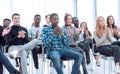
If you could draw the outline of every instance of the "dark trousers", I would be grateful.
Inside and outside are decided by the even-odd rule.
[[[42,45],[38,45],[32,50],[32,54],[34,63],[35,68],[38,69],[39,67],[38,58],[38,54],[41,53],[42,53]]]
[[[8,59],[6,57],[1,50],[0,48],[0,74],[3,74],[3,64],[5,67],[10,73],[11,74],[17,70],[12,66],[12,65]]]
[[[120,62],[120,47],[116,45],[105,45],[98,47],[98,53],[99,51],[101,55],[102,54],[108,56],[113,56],[115,61],[115,63],[116,63]]]
[[[112,45],[116,45],[120,46],[120,41],[116,41],[112,43]]]
[[[82,50],[80,47],[76,46],[70,46],[69,49],[73,50],[77,52],[78,52],[83,55],[82,65],[84,74],[85,74],[89,73],[87,71],[85,59],[83,48]]]
[[[91,63],[90,62],[90,53],[89,55],[90,49],[90,45],[92,42],[93,41],[89,38],[87,38],[83,41],[78,43],[78,46],[84,50],[86,57],[87,64]]]

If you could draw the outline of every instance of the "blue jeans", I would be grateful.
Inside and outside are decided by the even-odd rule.
[[[0,48],[0,74],[3,74],[3,64],[5,67],[10,73],[11,74],[17,70],[12,66],[12,65],[8,59],[6,57],[1,50]]]
[[[71,50],[65,48],[64,50],[56,51],[50,51],[50,54],[49,52],[48,57],[52,60],[53,64],[53,65],[55,68],[57,72],[57,74],[63,74],[61,63],[60,64],[61,58],[63,58],[69,60],[74,60],[74,63],[72,67],[72,71],[71,74],[78,74],[79,72],[79,68],[81,63],[83,59],[83,58],[82,54],[79,53],[75,51]]]

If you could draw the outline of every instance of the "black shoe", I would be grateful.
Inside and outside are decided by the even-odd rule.
[[[37,69],[39,69],[39,67],[37,66],[34,67]]]
[[[98,62],[100,61],[96,62],[96,64],[99,68],[100,65],[100,62]]]
[[[20,74],[22,73],[16,70],[14,73],[11,74]]]
[[[83,70],[83,72],[84,74],[88,74],[87,70]]]
[[[90,64],[90,60],[88,60],[86,61],[87,65]]]
[[[50,60],[50,67],[53,67],[53,64]]]
[[[19,67],[19,64],[16,64],[16,67]]]

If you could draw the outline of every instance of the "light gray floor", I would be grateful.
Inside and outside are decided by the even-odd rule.
[[[93,56],[91,56],[91,58],[93,62],[91,63],[92,64],[87,66],[89,74],[115,74],[114,71],[114,64],[113,60],[108,59],[106,60],[102,59],[100,60],[101,64],[101,66],[99,67],[96,66],[96,64],[95,60]],[[35,69],[33,64],[33,60],[31,56],[31,55],[30,53],[28,60],[28,64],[29,62],[28,68],[29,74],[57,74],[54,68],[50,67],[50,60],[45,59],[45,61],[43,62],[41,57],[39,57],[39,69],[37,70]],[[64,74],[70,74],[73,62],[74,61],[65,61],[64,63],[66,67],[64,69],[63,67]],[[4,68],[4,74],[9,74],[7,70]],[[11,59],[10,60],[15,67],[15,61]],[[82,72],[82,67],[80,67],[80,68]],[[18,69],[17,66],[16,69]]]

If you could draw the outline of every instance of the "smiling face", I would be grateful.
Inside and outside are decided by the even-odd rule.
[[[72,16],[67,16],[66,24],[69,25],[73,24],[72,23]]]
[[[41,19],[40,15],[36,15],[34,18],[35,26],[39,26]]]
[[[108,21],[110,25],[114,24],[114,18],[113,17],[109,17]]]
[[[12,18],[13,24],[17,26],[20,25],[20,16],[18,15],[13,15]]]
[[[87,25],[86,22],[82,22],[80,26],[82,28],[80,29],[86,30],[87,29]]]
[[[59,17],[56,13],[52,13],[54,14],[51,14],[50,19],[52,26],[56,27],[57,26],[58,26],[59,21]]]
[[[66,13],[64,17],[65,26],[66,25],[71,25],[72,23],[72,15],[67,13]]]
[[[115,24],[114,26],[115,22],[113,16],[108,16],[107,21],[107,26],[111,28],[114,28]]]
[[[105,21],[103,17],[101,16],[99,16],[97,20],[96,25],[98,28],[102,30],[103,29],[105,29]]]
[[[79,22],[78,18],[74,18],[73,17],[72,22],[77,29],[79,26]]]
[[[9,26],[11,22],[12,21],[6,20],[4,20],[3,25],[4,28],[9,27]]]
[[[50,24],[50,15],[47,15],[45,19],[46,20],[46,24]]]

